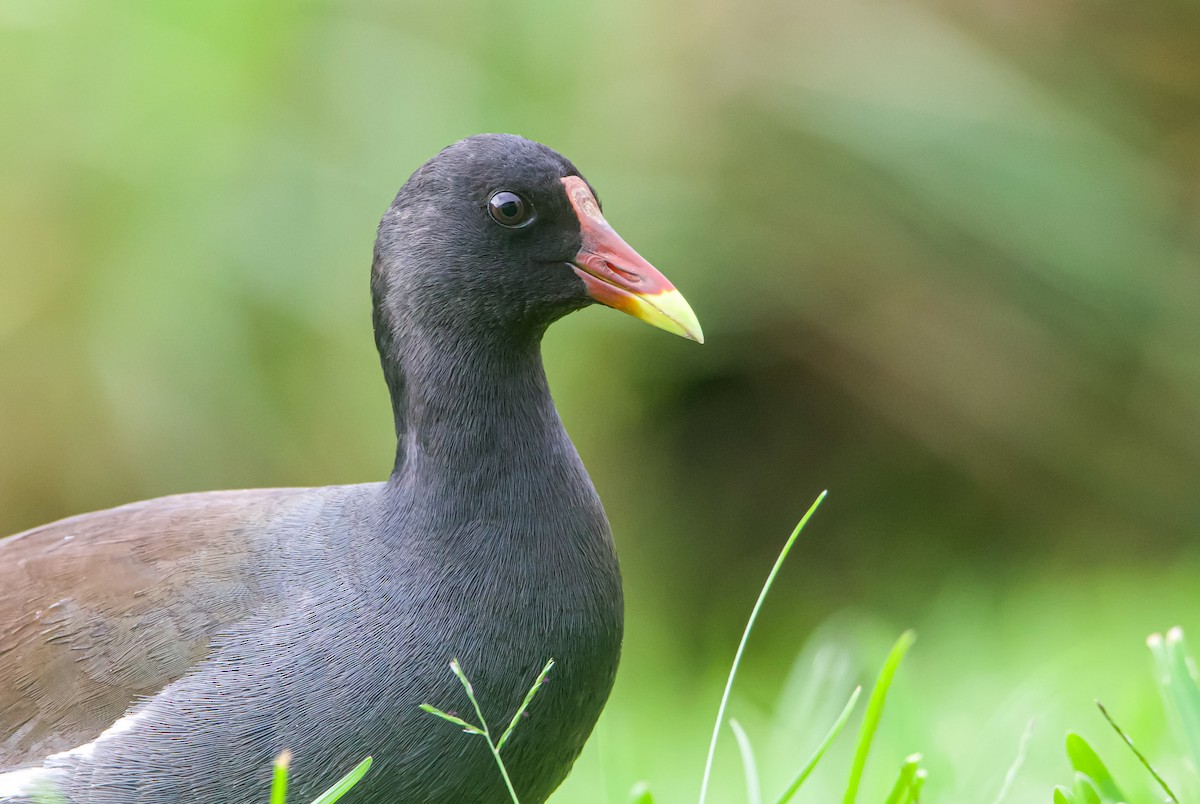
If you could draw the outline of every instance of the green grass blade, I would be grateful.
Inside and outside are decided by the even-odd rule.
[[[911,801],[914,804],[919,804],[921,792],[928,776],[927,770],[923,768],[918,768],[911,785]]]
[[[1129,748],[1142,765],[1151,775],[1168,796],[1168,804],[1179,801],[1177,797],[1166,782],[1156,771],[1143,754],[1137,749],[1132,740],[1115,721],[1100,702],[1096,700],[1096,704],[1104,718]]]
[[[916,639],[915,631],[909,630],[901,634],[891,650],[880,672],[870,696],[859,735],[846,792],[843,800],[844,804],[854,804],[860,785],[871,743],[881,718],[887,695],[899,664]]]
[[[1127,800],[1120,790],[1109,770],[1088,742],[1081,736],[1072,732],[1066,736],[1066,750],[1068,758],[1074,770],[1087,776],[1103,796],[1116,802]]]
[[[766,596],[770,589],[783,563],[799,535],[819,505],[828,494],[823,490],[799,522],[786,542],[764,584],[749,617],[730,669],[717,712],[703,773],[698,804],[705,804],[717,742],[734,680],[750,633]]]
[[[337,801],[358,783],[370,769],[373,759],[369,756],[361,761],[357,766],[344,776],[312,802],[312,804],[332,804]]]
[[[1080,804],[1104,804],[1100,794],[1092,780],[1084,774],[1077,772],[1075,776],[1074,791],[1076,801]]]
[[[848,721],[862,690],[860,685],[852,693],[847,703],[831,728],[791,784],[778,800],[778,804],[786,804],[795,795],[827,751],[840,732]]]
[[[896,781],[891,791],[886,799],[884,804],[904,804],[912,800],[912,789],[921,758],[920,753],[908,756],[902,765]]]
[[[748,804],[762,804],[761,787],[754,753],[748,735],[736,719],[730,718],[729,725],[735,736],[743,766],[746,781],[747,797]]]
[[[1053,800],[1054,804],[1077,804],[1076,799],[1072,792],[1064,786],[1058,784],[1053,791]]]
[[[1005,776],[1000,789],[992,804],[1003,804],[1014,782],[1017,775],[1024,763],[1027,755],[1028,745],[1033,733],[1034,722],[1031,718],[1023,732],[1018,744],[1017,753]]]
[[[527,692],[524,699],[497,743],[496,750],[500,751],[515,728],[532,700],[542,686],[549,672],[556,662],[551,658],[542,669]]]
[[[631,789],[629,795],[630,804],[654,804],[654,800],[652,792],[647,782],[643,781],[638,781]]]
[[[1192,761],[1195,766],[1200,767],[1200,689],[1193,671],[1193,663],[1187,648],[1182,629],[1177,626],[1168,631],[1165,640],[1165,645],[1169,690],[1177,721],[1180,725],[1188,749],[1191,753]]]
[[[272,783],[270,800],[271,804],[285,804],[288,779],[288,770],[292,756],[290,751],[284,749],[276,758],[274,762]]]

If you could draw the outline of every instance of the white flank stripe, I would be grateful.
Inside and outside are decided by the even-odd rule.
[[[139,709],[123,716],[106,729],[91,742],[48,756],[46,762],[55,760],[71,758],[90,758],[98,744],[106,740],[128,731],[139,721],[144,718],[143,710]]]
[[[42,766],[0,773],[0,804],[7,799],[30,794],[41,781],[53,782],[63,771]],[[144,717],[143,710],[139,710],[121,717],[92,741],[68,750],[53,754],[46,758],[46,762],[51,763],[57,760],[77,758],[90,758],[98,744],[130,730]]]

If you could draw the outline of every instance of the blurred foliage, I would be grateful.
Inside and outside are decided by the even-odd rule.
[[[375,223],[406,175],[443,145],[475,131],[516,131],[567,153],[601,191],[610,221],[687,294],[709,337],[702,349],[597,308],[557,324],[546,340],[547,365],[564,417],[608,506],[626,566],[630,624],[624,669],[599,739],[562,796],[575,802],[598,790],[597,766],[614,802],[639,775],[694,780],[709,708],[668,719],[693,728],[636,757],[616,756],[622,726],[653,744],[655,706],[712,700],[748,607],[783,533],[822,487],[832,493],[770,605],[747,659],[767,692],[783,685],[792,654],[816,625],[850,606],[864,674],[880,656],[878,636],[915,625],[923,636],[910,661],[939,682],[922,684],[924,738],[895,752],[924,751],[934,797],[953,775],[938,756],[959,758],[989,716],[998,747],[979,762],[1000,779],[1035,703],[1056,710],[1072,697],[1037,685],[1080,664],[1130,661],[1140,682],[1140,636],[1174,622],[1196,629],[1200,446],[1200,8],[1193,2],[885,0],[656,3],[345,2],[0,0],[0,534],[124,501],[192,489],[373,481],[391,467],[391,422],[371,340],[367,275]],[[1083,701],[1105,693],[1066,675]],[[1108,690],[1127,713],[1141,702]],[[1097,669],[1087,681],[1120,685]]]

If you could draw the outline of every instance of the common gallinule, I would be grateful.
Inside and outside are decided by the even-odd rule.
[[[550,322],[596,301],[700,342],[701,329],[682,295],[604,222],[596,196],[571,162],[545,146],[511,135],[479,135],[449,146],[414,173],[380,221],[372,271],[375,332],[398,433],[394,470],[383,483],[317,488],[211,492],[161,498],[62,520],[0,541],[0,769],[0,800],[24,800],[35,781],[50,778],[71,804],[240,804],[263,799],[272,758],[285,747],[293,752],[291,801],[307,802],[369,752],[376,764],[347,802],[500,802],[508,799],[486,744],[421,711],[421,702],[461,713],[472,709],[447,663],[458,656],[490,722],[506,723],[547,658],[557,663],[503,753],[522,802],[541,802],[560,784],[580,752],[609,694],[620,652],[623,616],[619,569],[604,511],[550,398],[538,344]]]

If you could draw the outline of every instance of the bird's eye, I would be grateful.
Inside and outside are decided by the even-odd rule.
[[[511,191],[498,191],[490,198],[488,204],[488,210],[491,217],[496,223],[509,228],[519,228],[532,222],[534,215],[533,205],[521,196]]]

